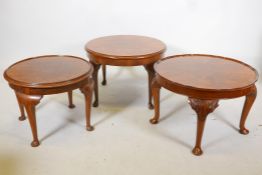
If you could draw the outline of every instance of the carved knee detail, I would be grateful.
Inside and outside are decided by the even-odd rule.
[[[200,118],[200,119],[204,119],[203,118],[202,116],[206,116],[210,113],[214,111],[218,106],[218,100],[205,100],[189,98],[189,104],[191,105],[192,109],[196,111],[196,112]]]

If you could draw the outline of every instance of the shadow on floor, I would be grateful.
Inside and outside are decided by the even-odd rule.
[[[69,125],[73,124],[77,125],[83,129],[87,128],[85,126],[85,117],[82,115],[76,115],[76,113],[71,113],[71,115],[64,118],[64,122],[62,123],[57,127],[52,130],[47,134],[44,137],[40,138],[40,141],[43,141],[50,137],[58,132],[59,132],[64,129]],[[80,120],[83,123],[81,124],[80,125]]]
[[[178,104],[174,105],[174,108],[162,117],[161,118],[161,114],[160,117],[159,122],[163,121],[175,115],[175,113],[176,113],[180,110],[187,106],[189,104],[185,103],[176,103]]]
[[[179,138],[179,137],[171,135],[171,133],[164,132],[163,130],[159,131],[161,130],[157,130],[156,133],[162,137],[166,138],[172,141],[173,142],[177,143],[177,144],[181,145],[190,149],[193,148],[193,145],[191,145],[188,143],[187,143]]]
[[[219,122],[220,121],[231,128],[238,132],[239,128],[238,128],[230,122],[224,117],[220,114],[218,112],[214,112],[213,114],[216,118]]]

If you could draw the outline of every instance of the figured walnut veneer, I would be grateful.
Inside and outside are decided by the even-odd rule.
[[[95,96],[95,101],[93,105],[94,107],[98,106],[98,79],[97,77],[99,68],[102,64],[103,78],[102,85],[106,85],[107,82],[106,77],[106,65],[119,66],[144,66],[148,74],[149,90],[148,88],[149,94],[148,105],[150,109],[153,109],[152,100],[151,88],[150,84],[151,84],[154,73],[153,64],[157,61],[163,57],[163,54],[166,48],[165,44],[159,40],[150,37],[131,35],[116,35],[112,36],[107,36],[94,39],[90,41],[86,44],[85,49],[89,58],[91,62],[94,66],[94,71],[93,76],[95,84],[94,86]]]
[[[81,58],[72,56],[60,55],[47,55],[43,56],[35,57],[23,60],[12,65],[4,72],[4,77],[8,82],[10,86],[15,92],[19,106],[21,114],[19,120],[26,120],[25,111],[26,110],[31,128],[33,136],[33,140],[31,144],[34,148],[40,144],[38,139],[36,122],[35,107],[40,101],[44,95],[54,94],[67,92],[69,100],[69,108],[74,108],[72,97],[72,91],[79,88],[85,97],[86,107],[86,129],[90,131],[94,129],[93,128],[90,123],[90,118],[91,104],[93,88],[94,84],[91,76],[93,72],[93,68],[92,64]]]
[[[187,54],[183,55],[171,56],[158,61],[154,66],[156,74],[152,82],[152,90],[154,99],[155,111],[155,116],[149,121],[153,124],[159,123],[158,122],[160,114],[159,109],[159,98],[160,88],[163,87],[176,93],[188,96],[190,105],[197,114],[198,121],[197,124],[197,135],[195,147],[192,152],[196,155],[202,155],[201,143],[206,117],[218,107],[218,100],[223,99],[238,98],[236,97],[246,96],[246,98],[242,112],[239,126],[240,126],[239,132],[242,134],[248,134],[249,131],[245,128],[245,122],[249,112],[255,100],[257,91],[255,84],[258,78],[258,74],[256,70],[250,66],[244,63],[234,59],[219,56],[198,54]]]

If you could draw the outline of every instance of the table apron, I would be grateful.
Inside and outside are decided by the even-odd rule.
[[[192,98],[203,99],[227,99],[236,98],[240,97],[245,96],[252,92],[252,88],[256,85],[252,85],[248,87],[240,89],[226,90],[218,90],[214,91],[210,90],[200,90],[182,86],[174,83],[163,78],[157,75],[156,78],[159,85],[173,92],[187,96]]]
[[[19,92],[30,95],[48,95],[62,93],[70,91],[75,89],[80,88],[87,84],[89,82],[89,78],[87,78],[77,83],[72,84],[64,86],[59,87],[43,88],[42,88],[24,87],[11,84],[9,84],[10,87],[16,91]]]
[[[122,57],[117,58],[113,58],[100,56],[89,53],[87,55],[91,62],[93,62],[97,64],[107,65],[116,66],[137,66],[151,64],[163,58],[164,54],[162,53],[149,56],[139,58],[135,58],[135,56],[130,58],[120,58]]]

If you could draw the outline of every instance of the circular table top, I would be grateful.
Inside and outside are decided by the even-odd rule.
[[[7,81],[11,84],[19,86],[28,87],[43,88],[63,86],[73,84],[82,80],[91,75],[93,68],[91,64],[85,60],[81,58],[72,56],[46,55],[47,56],[43,56],[35,57],[23,60],[12,65],[5,71],[4,76]]]
[[[209,55],[194,54],[192,55],[180,55],[168,57],[156,63],[154,67],[157,74],[161,77],[177,85],[182,87],[191,89],[208,90],[216,91],[227,90],[232,90],[237,89],[246,88],[253,85],[258,79],[258,75],[256,70],[250,66],[244,63],[234,59],[217,56]]]
[[[90,41],[86,44],[85,48],[88,53],[106,58],[115,59],[142,59],[146,57],[149,57],[153,55],[160,54],[164,52],[166,48],[165,44],[161,41],[157,39],[149,37],[144,36],[130,35],[115,35],[111,36],[107,36],[94,39]]]

